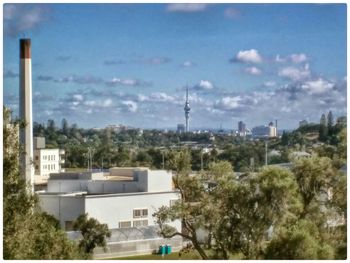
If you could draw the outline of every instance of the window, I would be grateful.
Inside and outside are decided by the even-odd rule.
[[[36,154],[35,159],[36,160],[38,160],[38,156]]]
[[[46,160],[47,158],[47,156],[45,155],[43,155],[43,160]]]
[[[148,209],[134,209],[133,212],[133,216],[134,218],[147,217],[148,215]]]
[[[133,227],[135,227],[148,226],[148,221],[147,219],[145,220],[137,220],[133,221]]]
[[[131,221],[119,221],[119,228],[130,228],[131,226]]]

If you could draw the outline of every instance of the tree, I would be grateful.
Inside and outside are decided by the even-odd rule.
[[[328,135],[332,135],[333,133],[334,120],[333,116],[332,111],[329,111],[328,115],[327,116],[327,121]]]
[[[76,231],[80,231],[83,238],[79,243],[79,247],[81,251],[85,253],[89,256],[91,256],[95,247],[100,246],[105,249],[107,244],[106,238],[111,236],[111,232],[108,230],[108,226],[105,224],[100,224],[96,219],[92,218],[88,218],[88,214],[81,214],[74,222],[73,229]]]
[[[69,133],[69,127],[68,122],[64,117],[62,120],[62,132],[64,135],[68,135]]]
[[[286,131],[283,131],[281,138],[281,143],[282,145],[287,146],[289,142],[289,137]]]
[[[195,177],[189,176],[191,164],[190,153],[185,150],[178,152],[170,152],[168,155],[172,157],[167,159],[167,166],[176,171],[174,178],[175,187],[180,190],[181,200],[174,205],[170,207],[163,206],[154,213],[155,220],[160,228],[160,232],[164,237],[169,238],[176,236],[181,236],[191,241],[194,247],[203,259],[208,259],[209,257],[203,248],[201,243],[198,238],[197,231],[204,224],[202,213],[206,202],[199,202],[204,196],[204,188],[200,181]],[[183,230],[179,231],[173,227],[169,226],[167,222],[175,220],[181,220],[183,224]]]
[[[322,114],[320,121],[319,132],[319,139],[320,141],[324,141],[327,140],[328,131],[327,130],[327,122],[325,114]]]
[[[291,226],[282,227],[270,242],[266,250],[265,259],[293,260],[318,259],[330,259],[333,257],[334,251],[332,247],[327,244],[323,244],[317,237],[320,233],[318,228],[312,221],[303,219],[295,224],[289,225]]]
[[[188,168],[180,171],[187,171],[187,173],[178,172],[174,183],[181,193],[181,200],[174,206],[160,208],[154,215],[164,237],[182,236],[190,240],[203,259],[213,258],[218,259],[228,259],[232,253],[241,252],[246,259],[257,258],[263,256],[263,246],[267,230],[273,225],[277,227],[285,222],[300,210],[300,204],[297,192],[297,184],[292,174],[286,170],[275,168],[267,169],[255,176],[249,175],[238,180],[233,173],[233,168],[229,162],[210,163],[208,171],[192,176],[188,176]],[[179,232],[166,223],[177,219],[183,221],[183,231]],[[197,234],[200,229],[207,233],[207,241],[200,241]],[[204,249],[206,245],[212,248],[215,254],[210,254]],[[181,162],[183,167],[189,167],[188,159]],[[209,184],[206,188],[204,183]]]
[[[299,187],[299,191],[301,195],[303,202],[303,209],[300,215],[301,219],[311,215],[314,210],[319,211],[320,208],[319,203],[319,199],[320,195],[324,193],[330,186],[331,188],[331,183],[336,175],[335,171],[332,165],[331,159],[324,157],[314,157],[310,158],[303,158],[295,162],[292,171],[294,174]],[[317,211],[315,219],[320,218]]]
[[[31,194],[19,172],[19,155],[21,150],[18,140],[18,129],[24,125],[19,121],[9,122],[9,111],[4,107],[3,146],[3,191],[3,243],[4,259],[73,259],[80,258],[78,251],[78,247],[71,241],[67,237],[63,231],[59,229],[56,221],[46,214],[40,212],[38,204],[38,199],[36,195]]]

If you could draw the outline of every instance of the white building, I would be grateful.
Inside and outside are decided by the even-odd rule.
[[[40,203],[42,210],[53,216],[60,221],[61,227],[67,231],[72,231],[73,221],[80,215],[86,213],[91,217],[95,218],[101,223],[107,224],[115,235],[111,237],[111,240],[119,239],[120,235],[127,235],[126,240],[134,242],[134,246],[126,246],[125,240],[118,242],[110,241],[108,245],[110,250],[106,255],[102,250],[98,250],[98,257],[122,255],[130,255],[144,253],[152,251],[165,242],[171,243],[175,249],[182,247],[182,238],[175,238],[167,241],[158,235],[152,238],[152,242],[147,241],[145,237],[140,237],[142,240],[135,240],[135,237],[129,236],[141,231],[158,233],[154,229],[158,227],[152,215],[152,214],[163,206],[170,206],[175,202],[180,199],[179,191],[174,189],[172,178],[172,173],[164,170],[150,170],[147,168],[111,168],[109,173],[98,172],[72,173],[61,173],[51,174],[47,184],[47,190],[38,192]],[[176,220],[168,224],[174,227],[181,232],[181,220]],[[130,251],[119,251],[121,246],[130,249]],[[138,251],[141,243],[143,247],[143,252]]]
[[[252,131],[252,135],[255,137],[276,137],[277,135],[277,129],[273,124],[271,121],[268,126],[258,126],[253,128]]]
[[[168,206],[173,202],[180,198],[179,192],[173,188],[172,179],[172,173],[164,170],[150,170],[147,168],[111,168],[109,173],[96,173],[92,172],[80,173],[61,173],[51,174],[47,184],[47,190],[39,193],[40,203],[43,210],[57,218],[64,229],[70,230],[72,222],[80,215],[86,213],[104,223],[111,229],[138,226],[148,226],[155,225],[152,215],[157,209],[163,205]],[[172,225],[180,230],[181,222],[173,222]]]
[[[45,137],[34,137],[34,165],[35,171],[34,175],[42,177],[48,177],[50,173],[64,172],[62,166],[65,162],[63,157],[66,152],[62,149],[45,149]]]

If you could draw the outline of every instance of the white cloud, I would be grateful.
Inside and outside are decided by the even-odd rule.
[[[238,108],[240,105],[240,101],[242,101],[242,100],[241,96],[237,96],[233,97],[225,97],[220,100],[216,102],[216,105],[220,107],[217,108],[221,109],[226,110],[232,110]]]
[[[304,62],[308,60],[307,56],[305,54],[301,53],[302,54],[294,54],[290,55],[290,58],[293,63],[300,63]]]
[[[286,62],[286,58],[283,58],[279,56],[281,55],[277,54],[275,60],[275,61],[279,63]]]
[[[214,88],[214,86],[210,81],[206,80],[201,80],[196,86],[195,84],[195,89],[210,90]]]
[[[229,18],[230,19],[235,19],[240,17],[240,13],[237,9],[231,8],[227,8],[224,12],[225,17]]]
[[[252,63],[257,64],[262,62],[262,58],[258,51],[254,49],[249,49],[251,50],[247,50],[239,51],[236,56],[234,60],[236,62],[248,63]]]
[[[125,101],[123,101],[122,104],[126,106],[128,111],[130,112],[134,112],[133,113],[137,111],[138,107],[136,102],[129,100]]]
[[[292,54],[283,58],[278,53],[275,58],[275,62],[280,63],[291,62],[295,64],[300,64],[300,63],[308,61],[310,59],[303,53],[299,53],[301,54]]]
[[[48,15],[49,11],[48,7],[43,5],[31,5],[15,4],[17,5],[11,4],[4,4],[4,34],[8,36],[15,37],[20,33],[29,31],[38,28],[42,23],[48,19]]]
[[[112,105],[113,101],[109,98],[105,100],[102,102],[102,107],[110,107]]]
[[[189,61],[184,61],[186,62],[183,62],[181,66],[184,67],[193,67],[195,64],[193,62]]]
[[[335,85],[336,84],[327,81],[321,78],[319,78],[319,79],[305,82],[301,87],[305,90],[310,94],[320,94],[331,91]]]
[[[294,81],[298,81],[303,80],[309,77],[310,77],[311,74],[309,69],[309,65],[307,64],[302,68],[290,67],[286,67],[280,70],[279,69],[278,75],[282,77],[290,79]]]
[[[110,80],[105,82],[106,85],[111,87],[120,85],[129,86],[147,86],[151,84],[151,83],[138,80],[139,79],[133,79],[129,78],[127,79],[113,78]]]
[[[207,7],[207,4],[195,3],[190,4],[182,3],[177,3],[175,4],[168,4],[166,10],[169,12],[183,12],[187,13],[200,12],[204,11]]]
[[[276,82],[274,81],[268,81],[264,83],[264,86],[268,87],[272,87],[276,85]]]
[[[245,68],[245,72],[252,75],[260,75],[262,72],[259,68],[255,67],[247,67],[249,68]]]
[[[88,100],[90,101],[86,101],[85,100],[84,105],[89,106],[95,106],[96,105],[96,101],[92,100]]]
[[[73,95],[73,99],[75,99],[77,101],[82,101],[83,99],[83,95],[79,94],[75,94]]]

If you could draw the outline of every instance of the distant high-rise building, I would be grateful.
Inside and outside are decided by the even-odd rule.
[[[246,128],[246,124],[244,122],[240,121],[238,123],[238,132],[240,133],[245,132]]]
[[[252,133],[254,137],[276,137],[277,135],[276,127],[273,124],[273,122],[270,122],[268,126],[259,126],[255,127],[252,129]]]
[[[269,137],[276,137],[277,135],[277,129],[273,124],[273,122],[270,122],[269,125]]]
[[[178,124],[177,127],[177,132],[180,133],[181,133],[185,132],[185,125],[183,124]]]
[[[190,108],[188,98],[188,87],[186,87],[186,100],[184,109],[185,113],[185,117],[186,121],[185,130],[187,132],[189,132],[189,118]]]

